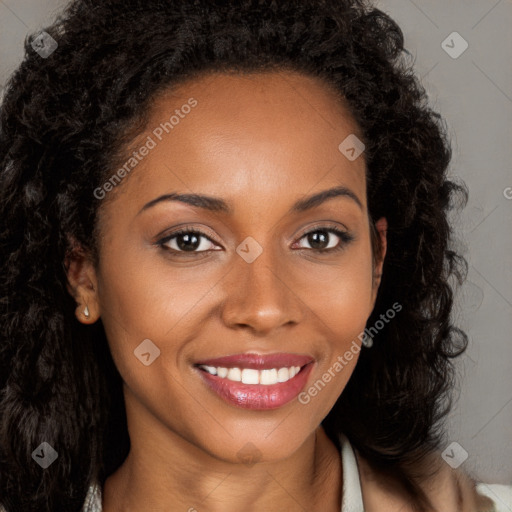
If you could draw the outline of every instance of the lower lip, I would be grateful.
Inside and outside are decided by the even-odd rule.
[[[300,369],[302,370],[292,378],[286,382],[272,385],[249,385],[219,377],[211,374],[198,368],[198,370],[204,380],[214,392],[228,403],[238,407],[255,410],[266,410],[278,408],[292,401],[304,388],[314,363],[310,363]]]

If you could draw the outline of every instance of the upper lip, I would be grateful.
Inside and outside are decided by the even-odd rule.
[[[286,353],[263,354],[247,353],[243,353],[211,359],[203,360],[196,363],[197,366],[201,365],[217,367],[234,368],[260,369],[258,370],[298,366],[302,367],[309,363],[315,360],[310,356],[298,354]]]

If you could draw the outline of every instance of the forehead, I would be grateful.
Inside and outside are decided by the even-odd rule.
[[[146,198],[166,192],[197,192],[225,197],[231,203],[248,199],[247,194],[272,198],[279,191],[295,196],[341,184],[351,187],[365,203],[365,164],[363,156],[351,162],[340,151],[339,146],[346,138],[354,135],[362,138],[359,129],[340,96],[319,79],[292,72],[268,72],[247,74],[210,74],[184,83],[159,95],[152,103],[146,128],[133,145],[135,149],[150,141],[151,150],[146,153],[129,179],[131,192]]]

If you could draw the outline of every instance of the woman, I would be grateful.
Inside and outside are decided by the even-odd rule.
[[[41,36],[26,43],[27,56],[9,83],[2,108],[0,149],[1,213],[1,499],[6,511],[279,511],[477,511],[504,510],[511,488],[480,484],[439,457],[447,443],[441,431],[454,381],[452,359],[465,350],[466,335],[451,324],[451,278],[463,279],[465,261],[449,248],[448,211],[455,195],[466,192],[445,176],[451,154],[439,116],[427,107],[425,93],[404,60],[402,32],[388,16],[362,1],[246,1],[228,5],[219,1],[75,1]]]

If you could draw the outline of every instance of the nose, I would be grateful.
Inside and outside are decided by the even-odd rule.
[[[292,272],[286,270],[287,263],[283,259],[283,255],[273,253],[270,249],[264,247],[261,255],[250,263],[235,254],[234,268],[228,274],[224,283],[226,299],[222,309],[222,317],[225,325],[233,329],[244,329],[251,330],[253,334],[268,335],[272,332],[281,328],[298,324],[303,318],[304,305],[300,297],[299,284],[293,281]]]

